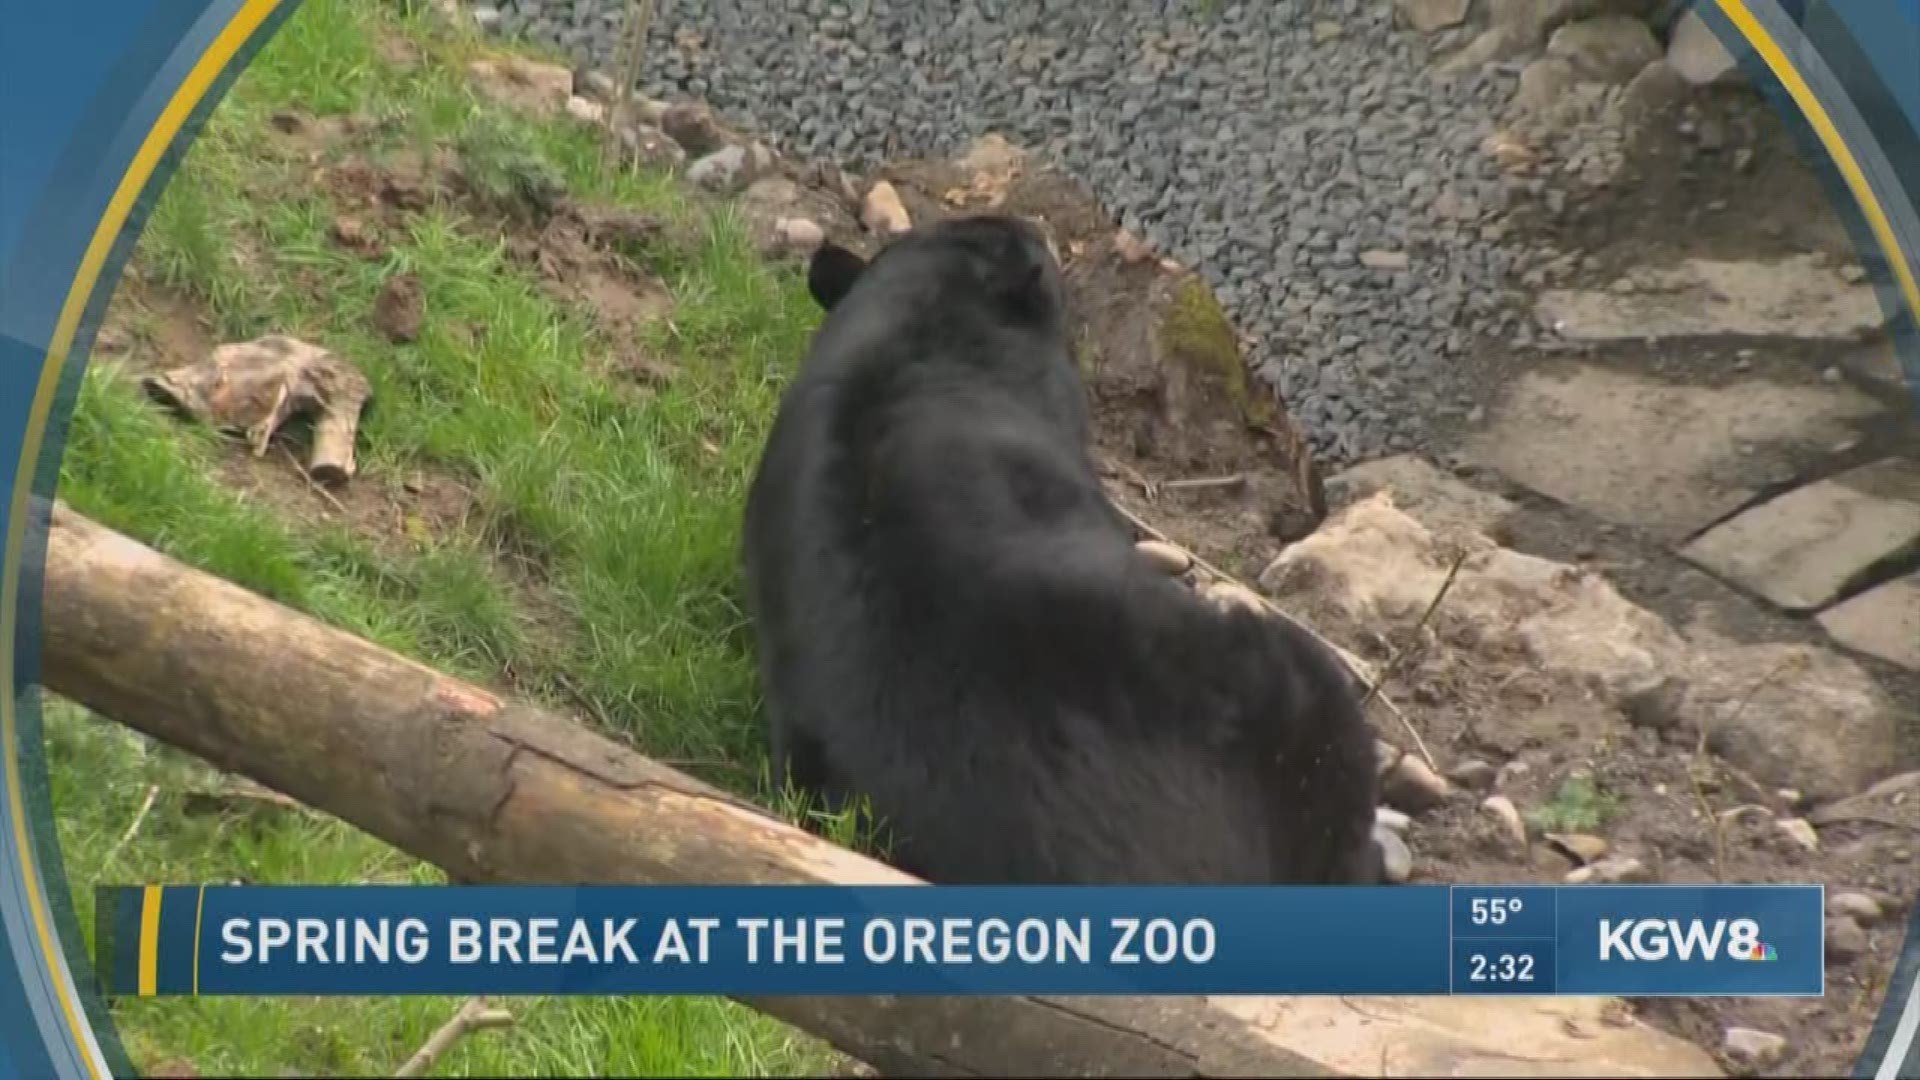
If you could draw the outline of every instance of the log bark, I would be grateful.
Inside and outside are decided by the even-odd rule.
[[[505,883],[761,883],[920,884],[880,863],[841,849],[560,717],[442,674],[166,557],[63,507],[35,509],[50,522],[44,577],[43,676],[48,688],[107,716],[345,820],[465,881]],[[1693,1048],[1634,1023],[1602,1022],[1592,1002],[1441,999],[1273,999],[956,997],[830,998],[741,998],[889,1075],[1197,1076],[1422,1073],[1533,1075],[1718,1075],[1710,1060]]]

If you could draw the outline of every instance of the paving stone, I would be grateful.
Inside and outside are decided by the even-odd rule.
[[[1789,611],[1807,611],[1824,606],[1864,570],[1920,541],[1920,463],[1899,459],[1886,459],[1797,489],[1751,509],[1711,529],[1684,549],[1685,557],[1736,582]]]
[[[1600,290],[1547,290],[1536,302],[1536,317],[1546,327],[1567,339],[1595,341],[1720,336],[1778,337],[1808,339],[1852,339],[1883,327],[1887,318],[1871,285],[1850,280],[1848,275],[1811,255],[1770,262],[1689,260],[1674,268],[1640,268]]]
[[[1789,386],[1754,378],[1720,387],[1690,386],[1602,367],[1568,361],[1545,364],[1525,373],[1493,408],[1488,426],[1466,442],[1466,457],[1534,490],[1615,523],[1635,526],[1675,545],[1753,499],[1760,490],[1802,471],[1854,436],[1853,423],[1877,414],[1882,406],[1868,395],[1841,383]]]
[[[1817,619],[1836,640],[1854,649],[1920,672],[1920,571],[1880,585],[1822,613]]]

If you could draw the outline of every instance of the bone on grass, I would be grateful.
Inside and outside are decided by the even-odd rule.
[[[217,428],[242,433],[255,457],[263,456],[276,433],[293,418],[307,415],[313,419],[313,441],[306,472],[321,484],[338,485],[356,474],[355,447],[360,416],[372,392],[368,380],[354,365],[334,352],[287,336],[269,335],[255,340],[218,346],[204,360],[147,377],[142,383],[149,394],[185,416]]]

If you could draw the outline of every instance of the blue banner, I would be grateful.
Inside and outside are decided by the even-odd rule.
[[[1818,886],[1423,886],[1394,888],[634,886],[310,887],[233,886],[102,889],[96,960],[104,986],[117,995],[891,995],[1488,994],[1817,996],[1823,993],[1823,889]]]

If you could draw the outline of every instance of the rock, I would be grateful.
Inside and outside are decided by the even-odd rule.
[[[1565,853],[1578,865],[1587,865],[1598,861],[1604,857],[1609,847],[1608,842],[1602,838],[1584,834],[1570,834],[1548,833],[1543,836],[1544,840]]]
[[[492,32],[497,29],[502,19],[502,12],[497,8],[490,5],[478,5],[471,10],[471,16],[476,26],[484,32]]]
[[[1887,762],[1895,759],[1900,710],[1871,675],[1854,662],[1827,650],[1792,644],[1738,644],[1697,626],[1688,635],[1692,647],[1685,659],[1688,687],[1681,715],[1688,729],[1707,732],[1709,749],[1766,786],[1797,789],[1818,805],[1859,791],[1884,775]],[[1817,811],[1807,816],[1816,824],[1823,823]]]
[[[1736,582],[1789,611],[1810,611],[1830,602],[1863,571],[1920,541],[1920,464],[1891,457],[1794,490],[1719,524],[1682,549],[1684,557]]]
[[[1604,15],[1567,24],[1554,31],[1548,42],[1548,55],[1568,60],[1576,73],[1595,80],[1624,84],[1651,61],[1661,57],[1660,46],[1644,21],[1626,15]]]
[[[1676,727],[1680,722],[1680,713],[1685,701],[1686,687],[1671,676],[1664,674],[1649,680],[1646,684],[1629,689],[1622,701],[1622,711],[1629,723],[1637,727],[1663,732]]]
[[[1383,780],[1382,797],[1387,804],[1415,815],[1434,808],[1444,803],[1451,793],[1451,785],[1436,773],[1417,754],[1404,754]]]
[[[734,145],[723,147],[695,161],[688,169],[686,175],[689,181],[707,191],[724,194],[739,190],[747,183],[749,171],[748,156],[745,146]]]
[[[1528,47],[1527,42],[1502,27],[1496,26],[1483,31],[1437,67],[1435,72],[1444,77],[1458,76],[1495,62],[1525,53]]]
[[[689,156],[700,157],[714,153],[736,141],[717,120],[709,107],[700,102],[681,102],[669,106],[660,117],[659,125],[666,135],[682,147]]]
[[[1127,264],[1136,264],[1155,258],[1152,247],[1124,228],[1116,232],[1113,243],[1116,252]]]
[[[1373,832],[1373,837],[1380,850],[1384,875],[1387,881],[1396,884],[1406,883],[1411,877],[1413,858],[1410,849],[1402,837],[1389,829],[1376,827]]]
[[[1508,499],[1476,488],[1414,455],[1396,455],[1359,464],[1329,478],[1325,485],[1329,507],[1336,509],[1384,491],[1388,493],[1395,507],[1416,520],[1438,537],[1455,542],[1469,542],[1473,534],[1495,535],[1518,507]]]
[[[1362,265],[1377,271],[1394,272],[1407,270],[1410,264],[1410,259],[1406,252],[1381,250],[1368,250],[1360,254],[1359,260]]]
[[[1548,114],[1558,105],[1576,76],[1571,61],[1558,57],[1542,57],[1531,62],[1521,71],[1514,103],[1524,111],[1538,115]]]
[[[1144,540],[1136,543],[1136,549],[1152,563],[1155,568],[1171,576],[1184,574],[1193,567],[1192,558],[1187,552],[1175,545],[1154,540]]]
[[[1825,942],[1826,958],[1829,964],[1847,964],[1865,954],[1871,946],[1868,936],[1862,927],[1852,919],[1844,916],[1829,916],[1825,924]]]
[[[400,273],[386,280],[375,300],[373,314],[375,325],[388,340],[398,343],[411,342],[418,338],[424,318],[424,292],[419,278],[411,273]]]
[[[1736,79],[1740,73],[1737,61],[1710,26],[1696,11],[1689,9],[1678,18],[1670,31],[1666,61],[1680,77],[1693,86],[1711,86]]]
[[[1776,337],[1814,339],[1850,339],[1878,330],[1886,319],[1872,286],[1848,282],[1840,271],[1809,254],[1770,262],[1690,259],[1673,268],[1641,268],[1600,290],[1549,290],[1541,295],[1535,308],[1538,321],[1565,339],[1585,341],[1634,341],[1680,337]]]
[[[1482,760],[1469,758],[1461,761],[1447,772],[1446,776],[1452,782],[1467,790],[1481,792],[1491,790],[1495,785],[1499,774],[1497,769],[1489,763]]]
[[[565,108],[568,115],[581,122],[592,125],[598,125],[605,120],[607,113],[606,106],[595,100],[577,95],[568,98]]]
[[[575,72],[575,86],[578,91],[603,104],[611,104],[618,95],[618,84],[614,78],[606,72],[596,69]]]
[[[1788,1041],[1780,1035],[1751,1028],[1729,1027],[1723,1035],[1722,1053],[1730,1065],[1742,1075],[1754,1075],[1771,1069],[1783,1059],[1788,1048]]]
[[[1686,83],[1665,59],[1656,59],[1645,66],[1623,88],[1617,107],[1624,127],[1634,128],[1659,118],[1668,117],[1687,91]]]
[[[618,129],[618,141],[627,163],[630,167],[671,169],[679,167],[686,160],[686,151],[660,128],[642,122],[625,122]]]
[[[1652,881],[1651,874],[1639,859],[1617,856],[1603,859],[1569,873],[1564,879],[1567,884],[1643,884]]]
[[[1376,826],[1403,836],[1411,825],[1411,818],[1407,814],[1386,806],[1376,807]]]
[[[1330,20],[1316,20],[1312,27],[1312,36],[1315,44],[1326,44],[1341,36],[1343,29],[1342,25],[1338,22]]]
[[[1496,795],[1485,798],[1480,805],[1482,811],[1498,822],[1507,840],[1516,850],[1525,851],[1528,843],[1526,827],[1517,809],[1511,801],[1503,796]]]
[[[1776,826],[1789,840],[1808,853],[1813,853],[1819,851],[1819,837],[1813,826],[1803,818],[1783,818],[1775,822]]]
[[[1404,24],[1419,32],[1428,33],[1456,26],[1465,21],[1471,5],[1470,0],[1394,0],[1394,4]]]
[[[888,181],[882,180],[875,183],[869,190],[864,200],[861,212],[861,222],[869,231],[883,235],[898,235],[910,231],[912,224],[907,211],[894,185]]]
[[[810,253],[819,247],[825,240],[825,232],[817,223],[805,218],[783,218],[777,220],[775,226],[776,235],[782,244],[793,250],[804,253]]]
[[[1526,487],[1582,509],[1606,521],[1629,526],[1676,545],[1746,505],[1777,478],[1778,462],[1826,452],[1853,429],[1854,423],[1882,412],[1881,403],[1848,386],[1787,385],[1754,376],[1716,386],[1686,383],[1594,364],[1570,360],[1535,362],[1502,395],[1485,429],[1468,434],[1464,448],[1468,459]],[[1741,445],[1767,446],[1767,454],[1739,454]]]
[[[1867,927],[1877,924],[1885,915],[1879,903],[1871,897],[1859,892],[1840,892],[1831,894],[1827,897],[1826,910],[1827,915],[1849,918],[1862,927]]]
[[[1850,648],[1920,673],[1920,571],[1887,582],[1822,612],[1817,617],[1820,624],[1836,640]]]
[[[468,75],[482,95],[513,109],[538,114],[557,113],[565,109],[573,94],[573,73],[569,68],[513,57],[496,57],[469,61]]]

